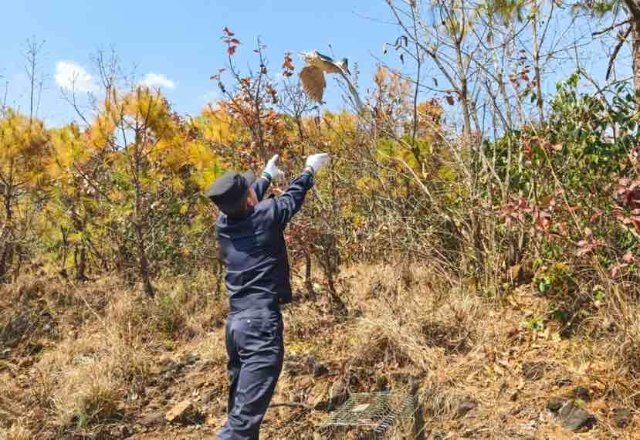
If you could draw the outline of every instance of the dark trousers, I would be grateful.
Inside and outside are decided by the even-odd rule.
[[[269,405],[282,368],[284,354],[282,317],[279,311],[265,310],[246,310],[229,316],[226,327],[226,344],[228,356],[228,370],[230,384],[227,421],[218,435],[218,440],[258,440],[261,423]]]

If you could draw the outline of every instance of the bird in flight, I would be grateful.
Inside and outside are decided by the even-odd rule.
[[[353,83],[350,78],[350,72],[348,68],[348,61],[345,57],[341,61],[337,61],[330,57],[319,53],[316,49],[311,52],[301,52],[300,54],[305,61],[305,65],[300,72],[300,78],[303,89],[309,98],[322,104],[322,100],[326,86],[325,74],[339,74],[345,81],[347,85],[359,112],[363,110],[363,106],[357,91]]]

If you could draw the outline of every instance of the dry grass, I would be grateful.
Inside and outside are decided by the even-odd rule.
[[[319,289],[317,297],[294,303],[285,310],[287,361],[274,401],[302,405],[274,408],[265,420],[264,438],[307,438],[326,413],[308,408],[342,393],[406,388],[412,377],[419,381],[422,406],[429,431],[454,438],[572,438],[545,408],[548,397],[567,394],[578,385],[588,388],[592,398],[583,405],[598,417],[598,427],[583,436],[590,438],[633,438],[637,422],[625,429],[617,428],[610,417],[615,407],[638,408],[640,391],[636,379],[640,357],[640,310],[627,301],[623,320],[618,313],[621,307],[599,309],[568,340],[560,337],[561,326],[549,318],[549,303],[524,286],[498,301],[470,293],[463,284],[436,274],[427,266],[358,265],[344,270],[338,285],[349,312],[345,319],[334,314],[330,297]],[[204,427],[212,436],[224,417],[226,386],[224,336],[225,299],[211,297],[213,279],[204,273],[194,279],[168,278],[158,283],[158,298],[151,302],[116,279],[107,278],[75,286],[54,278],[27,277],[3,289],[0,327],[4,345],[13,344],[0,360],[0,438],[57,438],[70,434],[118,436],[113,429],[124,426],[137,430],[137,419],[162,414],[180,399],[195,399],[206,420]],[[188,429],[160,424],[148,429],[148,438],[175,437]],[[312,363],[324,364],[328,373],[315,376]],[[193,356],[196,363],[180,361]]]
[[[403,273],[392,267],[359,267],[353,277],[359,281],[353,285],[349,300],[351,306],[360,310],[361,315],[350,332],[354,336],[353,349],[358,353],[355,357],[362,362],[375,363],[382,362],[387,366],[405,367],[409,365],[423,373],[431,371],[443,362],[445,355],[454,357],[468,352],[479,336],[478,317],[482,309],[480,300],[468,294],[461,288],[440,292],[434,291],[435,280],[427,269],[419,267],[414,267]]]
[[[0,429],[0,434],[4,436],[0,438],[7,440],[31,440],[33,437],[31,431],[23,427],[18,423],[17,423],[3,433]]]
[[[373,266],[354,267],[346,276],[354,281],[349,286],[349,306],[360,314],[348,332],[351,370],[356,370],[359,386],[372,389],[380,384],[379,376],[385,376],[387,386],[400,387],[410,375],[421,379],[423,409],[431,430],[448,434],[455,438],[460,434],[477,438],[513,438],[532,436],[543,438],[569,438],[570,434],[559,427],[544,407],[550,396],[567,394],[577,386],[584,386],[591,391],[591,401],[584,404],[601,420],[598,427],[587,435],[591,438],[632,437],[630,429],[620,430],[611,423],[611,411],[617,407],[638,408],[638,386],[634,371],[638,368],[636,347],[640,340],[638,320],[625,326],[625,331],[593,338],[594,327],[603,328],[613,318],[605,308],[570,339],[561,339],[559,324],[547,318],[541,328],[534,326],[535,318],[547,316],[550,306],[544,298],[536,296],[527,285],[500,301],[469,294],[463,285],[441,281],[426,267],[415,266],[408,268]],[[363,367],[370,380],[363,380],[357,369]],[[531,364],[540,369],[540,374],[530,375]]]
[[[155,301],[149,301],[134,290],[125,286],[117,279],[106,278],[82,285],[75,285],[56,278],[24,277],[14,285],[7,286],[2,297],[5,306],[0,323],[5,345],[10,345],[8,352],[10,358],[0,372],[5,378],[0,406],[0,427],[14,428],[13,417],[28,411],[30,417],[42,417],[47,429],[60,431],[72,427],[81,428],[124,418],[125,402],[143,391],[153,365],[153,355],[172,345],[177,337],[186,340],[204,331],[207,326],[203,315],[190,314],[196,307],[201,314],[212,315],[210,307],[201,307],[202,301],[194,296],[186,298],[186,286],[175,280],[168,280],[158,288],[160,295]],[[26,425],[36,428],[41,421],[30,419]],[[20,358],[30,356],[24,368],[20,368]],[[40,347],[38,351],[31,350],[32,345]],[[35,410],[26,409],[35,405]],[[169,285],[176,290],[169,291]]]
[[[130,345],[116,334],[112,334],[95,331],[86,336],[71,340],[65,340],[52,351],[45,354],[35,366],[36,376],[42,379],[33,389],[38,401],[50,404],[53,424],[60,426],[75,424],[82,426],[97,422],[118,418],[118,403],[130,393],[135,393],[137,387],[141,386],[149,369],[149,356],[141,346]]]

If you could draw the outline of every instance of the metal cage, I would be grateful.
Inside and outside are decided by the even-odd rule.
[[[346,402],[334,412],[318,427],[317,432],[322,439],[343,438],[356,439],[413,438],[412,432],[415,428],[415,418],[419,407],[419,403],[416,395],[398,392],[378,392],[374,393],[366,393],[352,394]]]

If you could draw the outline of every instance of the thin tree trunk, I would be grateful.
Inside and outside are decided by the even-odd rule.
[[[477,157],[479,153],[478,146],[471,132],[471,124],[472,114],[471,103],[469,99],[469,89],[466,66],[463,56],[461,38],[456,43],[456,54],[460,80],[460,101],[463,113],[463,143],[469,151],[469,162],[468,160],[470,174],[469,179],[469,188],[473,196],[476,196],[477,174]],[[470,214],[471,232],[470,230],[472,248],[475,262],[475,271],[482,273],[484,269],[483,253],[481,244],[482,240],[481,236],[482,232],[480,223],[476,209],[471,209]]]
[[[141,156],[140,145],[142,141],[139,129],[136,132],[136,141],[134,155],[134,174],[135,204],[135,230],[139,267],[139,272],[143,285],[143,290],[148,297],[153,298],[155,294],[151,280],[148,261],[145,248],[145,233],[143,225],[144,220],[143,218],[144,214],[142,208],[142,190],[140,181],[141,165]]]
[[[632,57],[633,79],[634,88],[636,91],[640,90],[640,2],[637,0],[624,0],[624,3],[628,11],[629,18],[631,23],[632,31],[631,35],[632,39]]]
[[[79,281],[85,281],[87,280],[85,272],[86,272],[86,246],[83,239],[80,245],[79,254],[76,263],[76,279]]]
[[[314,295],[313,285],[312,280],[312,263],[311,252],[305,249],[303,252],[305,260],[305,286],[309,295]]]
[[[542,95],[542,76],[540,64],[540,43],[538,40],[538,16],[536,11],[533,16],[532,22],[533,40],[533,54],[534,70],[536,85],[536,101],[539,113],[539,121],[541,125],[544,124],[544,107]]]
[[[66,265],[67,261],[68,249],[68,235],[64,227],[60,226],[60,230],[62,238],[62,243],[61,268],[59,273],[66,278],[67,276]]]
[[[13,252],[13,231],[12,220],[13,222],[12,213],[13,215],[12,204],[13,200],[12,193],[13,191],[10,185],[5,187],[4,205],[5,215],[5,223],[1,234],[2,242],[2,251],[0,255],[0,280],[4,282],[6,281]]]
[[[136,222],[135,228],[136,236],[136,242],[138,251],[139,265],[140,276],[143,283],[143,288],[146,295],[152,298],[155,294],[153,286],[151,282],[148,262],[145,250],[145,242],[143,229],[139,222]]]
[[[632,55],[633,77],[633,82],[635,91],[640,91],[640,18],[638,19],[633,19],[632,26]]]

